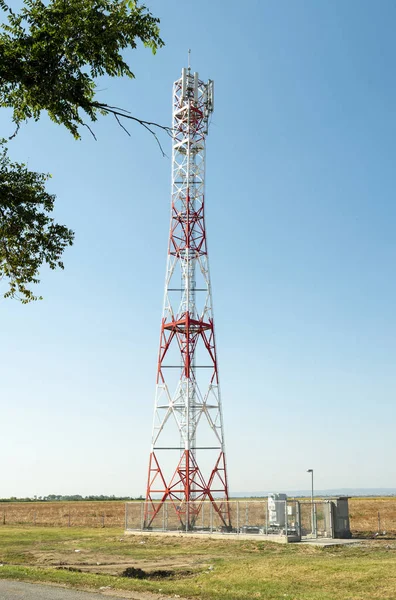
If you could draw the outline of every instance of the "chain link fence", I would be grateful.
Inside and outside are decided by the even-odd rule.
[[[124,528],[126,517],[128,529],[141,530],[144,523],[144,501],[129,502],[125,508],[125,503],[120,501],[71,501],[67,502],[0,502],[0,526],[87,527],[103,527]],[[284,512],[284,501],[268,509],[268,499],[260,500],[232,500],[227,503],[232,527],[242,533],[242,529],[253,532],[262,531],[266,533],[276,535],[287,527],[288,533],[298,531],[296,523],[300,523],[300,533],[303,538],[331,536],[332,514],[328,512],[328,500],[316,500],[313,508],[309,499],[287,500],[287,520],[284,525],[280,517]],[[396,498],[349,498],[349,514],[350,528],[354,537],[396,537]],[[208,531],[221,529],[222,523],[218,513],[211,513],[210,502],[205,502],[196,519],[196,526]],[[177,513],[165,504],[156,517],[154,526],[159,530],[180,530],[180,520]]]
[[[333,538],[333,528],[334,530],[332,503],[329,501],[316,501],[312,504],[311,502],[304,502],[300,503],[301,529],[301,536],[304,538],[315,537],[324,538]]]
[[[17,503],[0,503],[0,525],[23,526],[64,527],[84,527],[88,528],[109,527],[124,527],[125,519],[125,502],[67,502]]]
[[[297,501],[277,500],[270,501],[266,499],[258,501],[236,501],[196,502],[180,503],[169,501],[163,502],[159,501],[134,503],[126,503],[126,529],[132,531],[185,531],[197,533],[226,533],[295,536],[300,537],[299,516],[299,505]]]

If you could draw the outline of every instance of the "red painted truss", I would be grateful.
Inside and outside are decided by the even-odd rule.
[[[144,520],[145,528],[155,528],[164,503],[174,508],[182,528],[188,530],[197,527],[197,520],[206,500],[211,503],[221,527],[227,529],[231,527],[228,505],[228,490],[222,412],[215,338],[205,221],[204,185],[205,181],[205,147],[209,116],[213,108],[213,82],[203,83],[196,74],[183,70],[182,78],[174,84],[172,188],[171,213],[163,315],[161,324],[152,443],[149,465]],[[166,433],[172,429],[177,432],[170,442]]]

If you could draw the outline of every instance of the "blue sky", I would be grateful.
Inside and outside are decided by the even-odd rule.
[[[395,197],[396,122],[395,35],[396,6],[393,1],[262,0],[241,2],[153,0],[149,8],[161,18],[161,33],[167,45],[154,56],[144,47],[129,54],[136,80],[100,80],[100,99],[129,109],[138,117],[170,125],[172,84],[186,64],[188,47],[192,49],[192,67],[203,79],[215,79],[215,109],[207,145],[207,219],[230,486],[233,491],[309,489],[307,468],[314,468],[317,488],[394,486],[396,362]],[[43,272],[39,289],[45,300],[27,306],[1,299],[1,469],[0,496],[60,493],[144,494],[150,444],[158,338],[161,314],[170,206],[170,158],[163,158],[150,134],[131,123],[129,139],[109,116],[95,125],[96,143],[85,130],[79,143],[44,116],[39,122],[25,125],[10,146],[10,155],[35,170],[53,173],[48,189],[57,194],[56,217],[76,231],[75,245],[65,253],[65,272]],[[8,110],[0,114],[2,136],[13,133]],[[170,141],[165,135],[162,141],[170,157]]]

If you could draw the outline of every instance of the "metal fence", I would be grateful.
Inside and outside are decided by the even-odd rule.
[[[126,504],[126,529],[132,531],[174,531],[200,533],[223,533],[300,536],[299,502],[295,501],[288,501],[282,500],[269,502],[265,499],[260,501],[218,501],[214,503],[207,501],[201,503],[193,502],[179,504],[171,501],[162,502],[158,501]]]
[[[314,537],[327,538],[333,537],[333,516],[332,503],[329,501],[316,501],[313,503],[304,502],[300,503],[301,537],[306,538]]]
[[[116,503],[108,502],[109,503],[80,502],[70,503],[45,502],[41,503],[0,503],[0,526],[11,526],[64,527],[85,527],[89,528],[110,527],[123,528],[125,521],[125,504],[120,502]]]
[[[0,526],[84,527],[124,528],[125,523],[125,503],[116,501],[86,501],[82,502],[0,502]],[[351,498],[349,502],[349,513],[350,528],[354,536],[369,537],[385,536],[396,537],[396,498]],[[295,524],[300,522],[301,536],[307,538],[314,536],[323,537],[330,537],[334,522],[328,508],[329,500],[316,500],[313,508],[309,498],[297,501],[290,499],[287,503],[287,528],[289,533],[299,529]],[[264,498],[260,500],[250,500],[230,501],[228,505],[233,529],[240,532],[243,527],[252,532],[259,530],[275,535],[284,529],[279,522],[279,516],[283,511],[284,501],[279,502],[278,511],[268,511],[268,500]],[[127,505],[127,524],[130,529],[141,530],[144,523],[144,501],[136,501]],[[175,512],[171,513],[169,508],[164,507],[155,519],[155,526],[160,530],[180,530],[180,520]],[[200,524],[201,528],[214,531],[221,526],[217,513],[211,515],[210,503],[205,503],[197,518],[196,527]],[[300,511],[299,520],[297,512],[299,503]],[[136,508],[129,508],[134,504]]]

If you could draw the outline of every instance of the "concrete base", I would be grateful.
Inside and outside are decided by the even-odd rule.
[[[302,539],[300,543],[313,546],[325,547],[346,545],[353,544],[359,544],[363,541],[359,539],[331,538],[310,538],[308,539]]]
[[[150,537],[155,536],[159,537],[163,536],[170,537],[202,539],[203,538],[207,539],[236,540],[265,541],[283,544],[290,543],[299,543],[312,546],[325,547],[346,545],[355,544],[360,544],[362,540],[358,539],[351,539],[311,538],[306,538],[301,540],[297,535],[288,535],[242,534],[233,533],[209,532],[201,532],[167,531],[125,530],[124,534],[129,537],[129,535]]]
[[[211,532],[202,532],[166,531],[127,530],[125,530],[124,535],[149,536],[166,536],[182,538],[191,538],[200,539],[204,538],[215,539],[247,540],[256,541],[266,541],[284,544],[285,543],[298,542],[299,540],[298,536],[294,535],[287,535],[244,534],[231,533]]]

